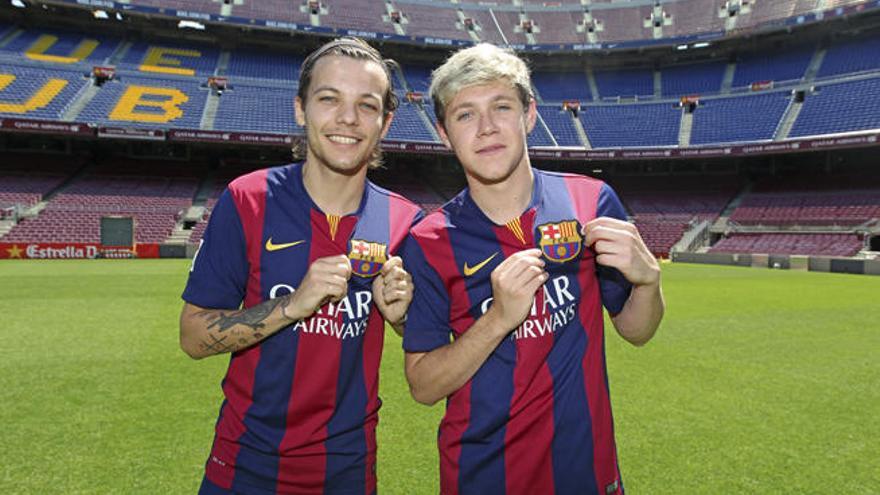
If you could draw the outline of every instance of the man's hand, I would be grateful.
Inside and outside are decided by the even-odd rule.
[[[351,275],[351,266],[348,257],[344,255],[337,255],[317,259],[310,266],[301,283],[291,297],[291,302],[284,315],[294,321],[309,317],[325,304],[331,301],[336,302],[344,298],[348,291],[348,281]]]
[[[637,286],[659,284],[660,276],[660,268],[656,259],[651,253],[640,236],[635,226],[630,223],[609,217],[599,217],[584,225],[585,244],[592,247],[596,253],[596,262],[601,265],[616,268],[631,283]]]
[[[535,293],[549,277],[544,268],[545,263],[539,249],[530,249],[518,252],[507,258],[492,271],[491,278],[493,301],[487,314],[496,319],[499,328],[504,329],[508,332],[521,324],[528,314],[534,301]]]
[[[401,257],[395,256],[384,263],[382,269],[373,282],[372,286],[373,300],[386,321],[392,325],[397,333],[402,335],[403,325],[407,311],[413,296],[413,287],[411,275],[403,269],[403,263]]]

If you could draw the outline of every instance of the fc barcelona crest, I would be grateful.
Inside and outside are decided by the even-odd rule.
[[[582,237],[580,234],[577,221],[572,220],[555,223],[548,223],[537,226],[540,236],[539,245],[544,255],[548,260],[556,262],[566,262],[578,256],[581,250],[582,242]]]
[[[378,274],[384,264],[387,260],[386,252],[387,248],[386,244],[372,242],[355,239],[351,241],[351,249],[348,255],[352,268],[353,274],[362,277],[372,277]]]

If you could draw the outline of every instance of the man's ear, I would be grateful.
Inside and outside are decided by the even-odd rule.
[[[440,137],[442,142],[446,145],[447,148],[452,149],[453,148],[442,123],[438,121],[436,125],[436,129]]]
[[[389,130],[394,116],[394,112],[390,112],[384,116],[383,121],[384,119],[383,127],[380,134],[380,140],[385,138],[386,135]]]
[[[537,115],[536,100],[533,98],[531,98],[526,112],[526,134],[529,135],[534,128],[536,124],[537,119]]]
[[[305,127],[305,115],[303,106],[301,98],[298,96],[296,96],[294,102],[295,120],[297,124],[301,127]]]

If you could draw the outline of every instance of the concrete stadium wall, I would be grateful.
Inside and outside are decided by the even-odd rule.
[[[876,275],[880,275],[880,259],[874,260],[812,256],[784,255],[749,254],[707,253],[684,253],[674,252],[671,256],[672,262],[725,265],[734,266],[744,266],[811,271]]]

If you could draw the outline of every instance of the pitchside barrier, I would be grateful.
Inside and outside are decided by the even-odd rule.
[[[826,272],[876,275],[880,275],[880,259],[863,259],[794,255],[771,255],[758,253],[742,254],[673,252],[670,259],[674,262],[738,266]]]

